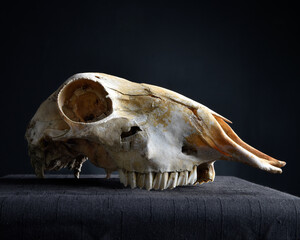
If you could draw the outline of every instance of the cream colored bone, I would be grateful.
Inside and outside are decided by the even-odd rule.
[[[105,169],[108,175],[112,172],[118,170],[121,182],[126,186],[150,189],[171,189],[177,186],[191,185],[214,180],[215,175],[213,163],[217,160],[237,161],[274,173],[281,173],[285,162],[279,161],[257,150],[243,142],[226,123],[230,121],[201,104],[169,90],[147,84],[140,84],[106,74],[96,73],[81,73],[71,77],[42,104],[32,119],[27,129],[26,134],[32,164],[38,177],[44,177],[44,170],[57,170],[67,167],[74,171],[74,175],[78,178],[83,162],[88,159],[97,166]]]

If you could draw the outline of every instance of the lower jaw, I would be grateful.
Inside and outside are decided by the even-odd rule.
[[[127,171],[123,169],[119,169],[120,181],[125,187],[129,185],[132,188],[137,188],[135,187],[144,188],[148,190],[154,189],[157,190],[172,189],[178,186],[194,185],[197,181],[197,166],[194,166],[191,171],[171,172],[160,172],[140,173],[132,171]]]

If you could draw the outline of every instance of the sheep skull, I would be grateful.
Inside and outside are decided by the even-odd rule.
[[[226,123],[230,121],[206,107],[179,94],[166,89],[151,85],[134,83],[124,79],[105,74],[95,73],[81,73],[71,77],[41,105],[28,126],[26,134],[32,164],[38,177],[44,177],[44,170],[57,170],[66,167],[74,170],[74,175],[78,178],[83,162],[88,159],[97,166],[105,169],[108,176],[112,171],[119,170],[120,180],[125,186],[129,185],[133,188],[160,189],[173,188],[177,186],[190,185],[214,180],[215,173],[213,164],[217,160],[239,161],[273,173],[281,173],[280,167],[284,166],[285,162],[277,160],[253,148],[242,141]]]

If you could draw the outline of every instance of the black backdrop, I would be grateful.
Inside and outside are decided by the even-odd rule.
[[[217,175],[232,175],[294,194],[300,195],[299,180],[299,132],[298,117],[299,113],[297,80],[299,80],[299,19],[296,7],[284,0],[280,4],[249,1],[230,2],[203,1],[199,3],[179,3],[145,2],[141,3],[105,1],[73,1],[67,4],[48,1],[25,2],[18,4],[12,0],[11,6],[2,7],[2,60],[4,60],[4,73],[1,80],[1,162],[0,175],[16,173],[33,173],[27,154],[27,146],[24,136],[26,126],[41,102],[49,96],[67,78],[75,73],[92,71],[109,73],[138,82],[145,82],[165,87],[183,94],[207,106],[233,121],[232,127],[242,139],[262,151],[274,157],[287,162],[282,175],[273,175],[241,164],[218,161],[215,166]],[[83,173],[103,173],[88,163],[83,168]]]

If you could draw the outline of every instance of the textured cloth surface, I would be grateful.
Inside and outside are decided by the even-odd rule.
[[[236,178],[217,176],[215,182],[196,186],[180,187],[172,190],[156,191],[149,191],[137,189],[124,188],[116,178],[107,180],[95,175],[82,176],[79,180],[73,179],[69,176],[50,175],[45,179],[37,179],[31,175],[11,175],[0,179],[0,239],[153,239],[300,239],[300,198]]]

